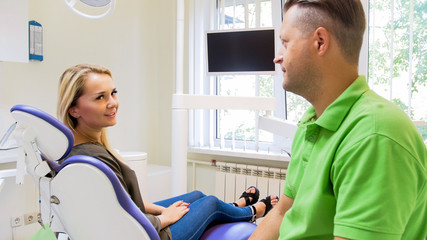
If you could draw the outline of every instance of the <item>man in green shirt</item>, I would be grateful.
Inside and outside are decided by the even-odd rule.
[[[284,193],[279,202],[260,224],[250,239],[394,239],[425,240],[427,231],[427,150],[420,135],[406,114],[395,105],[382,98],[369,89],[365,77],[358,75],[358,61],[365,25],[365,16],[360,0],[288,0],[284,7],[284,16],[280,35],[282,47],[274,61],[282,66],[284,79],[283,88],[302,96],[312,104],[299,123],[292,147],[292,156],[288,171]]]

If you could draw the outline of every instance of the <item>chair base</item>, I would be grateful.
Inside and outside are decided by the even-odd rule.
[[[206,230],[200,239],[203,240],[213,240],[224,239],[243,240],[247,240],[256,229],[257,225],[249,222],[235,222],[232,223],[219,224],[211,227]]]

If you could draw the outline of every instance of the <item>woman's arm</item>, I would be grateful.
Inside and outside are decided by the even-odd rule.
[[[157,215],[155,216],[162,214],[163,212],[166,208],[162,206],[157,205],[147,201],[143,201],[143,203],[147,214],[148,213],[153,215]]]

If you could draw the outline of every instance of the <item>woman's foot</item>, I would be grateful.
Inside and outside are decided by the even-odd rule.
[[[259,191],[255,186],[251,186],[244,192],[242,194],[239,199],[235,202],[232,204],[238,207],[243,207],[255,204],[258,200],[259,198]]]
[[[277,205],[279,199],[278,196],[274,195],[271,195],[259,201],[259,202],[252,206],[251,206],[253,214],[255,215],[255,218],[259,218],[263,217],[276,205]]]

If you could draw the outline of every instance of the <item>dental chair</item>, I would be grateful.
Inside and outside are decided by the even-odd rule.
[[[121,239],[132,240],[159,239],[157,232],[145,216],[135,204],[123,188],[115,174],[107,165],[95,158],[83,155],[74,156],[66,159],[60,165],[58,161],[66,157],[71,150],[74,141],[72,133],[69,129],[54,117],[36,108],[25,105],[17,105],[11,108],[11,113],[18,124],[19,132],[17,139],[25,156],[17,160],[17,177],[22,170],[18,169],[24,167],[39,188],[41,207],[41,215],[43,223],[49,223],[54,232],[65,232],[71,240]],[[207,240],[220,239],[247,239],[256,228],[255,224],[247,222],[238,222],[215,225],[206,230],[201,239]]]

